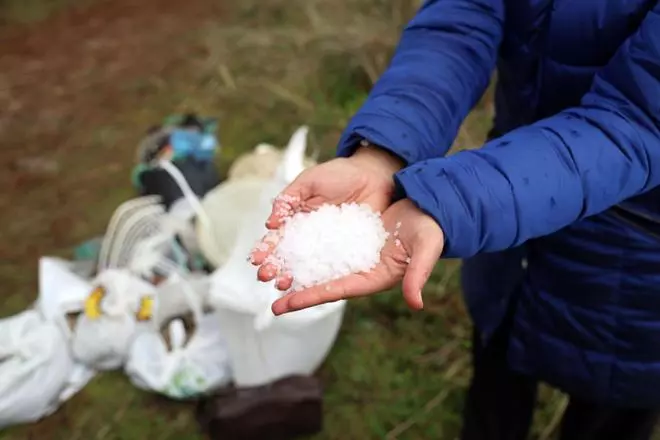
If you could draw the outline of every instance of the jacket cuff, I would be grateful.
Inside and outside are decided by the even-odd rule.
[[[491,175],[494,171],[477,166],[469,153],[459,153],[450,157],[425,161],[404,169],[395,175],[395,181],[400,191],[421,210],[436,220],[443,231],[446,239],[442,257],[447,258],[467,258],[495,248],[506,248],[511,238],[516,236],[517,224],[516,213],[504,208],[511,195],[506,182],[500,182]],[[493,182],[490,186],[483,186],[484,181]]]
[[[465,208],[460,194],[452,184],[448,175],[444,172],[434,179],[433,192],[428,186],[426,180],[422,175],[425,171],[420,167],[406,168],[395,175],[395,182],[397,186],[396,194],[401,198],[408,198],[422,211],[433,218],[441,228],[444,234],[445,242],[443,249],[442,258],[463,258],[473,253],[473,247],[466,238],[470,236],[470,232],[466,228],[468,222],[461,222],[454,213],[458,210],[464,212]],[[438,200],[436,194],[442,194],[442,202]]]
[[[350,157],[358,147],[360,140],[364,139],[390,152],[402,160],[406,165],[411,164],[423,159],[420,149],[422,142],[415,130],[402,120],[378,114],[368,113],[358,113],[351,121],[341,137],[337,149],[337,157]],[[378,127],[377,131],[371,127]]]

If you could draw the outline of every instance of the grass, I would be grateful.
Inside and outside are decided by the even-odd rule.
[[[148,126],[171,112],[191,110],[220,116],[223,153],[219,166],[225,170],[234,158],[262,141],[283,145],[297,125],[308,124],[312,130],[311,149],[327,160],[344,125],[365,98],[371,85],[385,67],[401,28],[420,2],[412,0],[247,0],[235,3],[231,16],[223,23],[194,27],[182,37],[187,45],[203,47],[203,55],[190,58],[189,62],[157,75],[135,77],[121,84],[120,95],[141,97],[137,106],[132,100],[101,125],[80,127],[69,142],[87,147],[81,155],[57,153],[56,158],[66,164],[68,180],[55,184],[72,191],[78,202],[63,206],[72,220],[59,240],[51,240],[48,231],[38,231],[39,224],[26,222],[14,226],[22,241],[15,244],[34,247],[40,253],[66,255],[74,244],[101,232],[115,205],[131,195],[128,178],[135,141]],[[440,262],[425,291],[426,310],[413,314],[407,310],[398,291],[351,302],[337,343],[320,373],[326,388],[325,430],[314,439],[455,439],[460,427],[460,412],[470,372],[469,363],[470,327],[462,303],[457,276],[458,262]],[[137,390],[119,373],[101,375],[53,416],[35,425],[14,428],[0,433],[2,440],[27,439],[200,439],[189,405],[175,403]],[[36,278],[34,257],[22,257],[1,266],[0,279],[11,292],[3,306],[4,316],[19,311],[32,300]],[[489,127],[493,109],[489,92],[468,118],[457,139],[456,148],[479,146]],[[44,0],[18,0],[3,4],[3,17],[10,22],[39,20],[53,11]],[[547,439],[561,402],[559,395],[544,389],[533,437]],[[11,199],[25,212],[34,207],[36,194],[10,194]],[[93,179],[84,178],[90,168],[97,172]]]
[[[94,0],[23,0],[19,1],[9,0],[2,0],[0,3],[0,26],[4,23],[10,24],[17,23],[24,23],[22,24],[35,23],[44,19],[52,14],[71,6],[78,6],[81,4],[87,3]]]

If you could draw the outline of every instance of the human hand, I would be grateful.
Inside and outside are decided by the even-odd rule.
[[[361,146],[350,158],[337,158],[305,170],[274,200],[272,212],[266,223],[267,228],[273,230],[280,227],[284,218],[296,212],[308,212],[316,209],[324,204],[335,204],[349,203],[368,204],[375,212],[382,212],[389,206],[394,189],[393,175],[405,165],[398,158],[386,151],[373,146]]]
[[[278,315],[330,302],[355,297],[366,296],[389,289],[402,281],[403,295],[410,308],[417,310],[423,308],[422,290],[441,254],[444,244],[444,233],[434,219],[422,212],[409,199],[403,199],[385,210],[382,217],[386,229],[390,234],[381,254],[380,263],[370,272],[350,275],[337,280],[297,292],[288,293],[272,305],[273,314]],[[277,274],[263,266],[259,270],[259,280],[268,281],[276,278]],[[291,279],[279,278],[276,285],[282,290],[287,290],[291,284]]]
[[[376,212],[382,212],[390,205],[394,189],[393,175],[403,167],[403,162],[387,151],[371,146],[361,146],[351,157],[334,159],[303,171],[274,201],[272,211],[265,225],[271,231],[253,251],[250,257],[251,262],[256,265],[262,265],[266,258],[273,250],[277,243],[278,237],[277,231],[283,224],[283,220],[297,212],[310,212],[325,204],[339,205],[343,203],[367,204]],[[265,263],[260,269],[262,276],[275,276],[276,268]],[[286,291],[287,279],[278,281],[278,286]]]

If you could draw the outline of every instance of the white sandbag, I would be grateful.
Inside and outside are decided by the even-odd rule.
[[[232,163],[227,172],[227,180],[238,180],[248,178],[254,178],[267,180],[273,177],[276,168],[281,159],[281,151],[276,147],[267,143],[262,143],[254,147],[252,151],[239,155]]]
[[[212,275],[211,300],[222,325],[230,356],[235,383],[240,387],[260,386],[289,375],[298,374],[309,375],[320,366],[334,343],[342,321],[346,301],[340,301],[276,317],[272,313],[270,304],[282,294],[272,284],[257,281],[256,270],[246,259],[255,244],[266,232],[264,223],[271,210],[271,200],[304,169],[302,162],[305,144],[304,130],[294,134],[274,179],[264,186],[256,204],[244,220],[229,260]]]
[[[136,333],[144,329],[151,316],[150,310],[155,293],[155,286],[124,269],[107,269],[100,273],[92,283],[93,288],[85,301],[84,312],[78,319],[72,341],[72,348],[74,356],[77,360],[99,370],[109,370],[119,368],[124,364],[130,345]]]
[[[59,396],[59,402],[62,403],[66,402],[83,389],[96,375],[97,371],[77,361],[72,357],[73,364],[67,379],[66,385],[61,392]],[[71,357],[70,348],[67,344],[67,349]]]
[[[229,169],[227,175],[227,179],[231,181],[253,178],[267,180],[274,178],[277,170],[278,164],[282,162],[285,149],[281,149],[269,144],[263,143],[256,146],[252,151],[243,154],[236,158]],[[316,164],[314,159],[307,157],[304,158],[303,167],[308,168]],[[303,132],[306,137],[308,128],[304,126],[299,128],[296,133]]]
[[[244,222],[247,214],[252,211],[264,187],[269,181],[255,178],[247,178],[238,180],[224,182],[206,194],[201,203],[204,210],[210,216],[210,229],[200,222],[196,222],[197,242],[203,256],[215,269],[226,263],[230,256],[241,226]]]
[[[58,408],[62,394],[70,378],[73,365],[64,336],[55,323],[45,322],[37,310],[29,310],[12,317],[0,320],[0,427],[6,427],[11,425],[36,421],[52,413]]]
[[[257,280],[255,268],[243,257],[250,251],[250,246],[237,246],[236,252],[227,264],[212,275],[211,301],[216,309],[216,313],[220,321],[229,352],[235,384],[242,387],[259,386],[289,375],[298,374],[307,375],[313,373],[322,363],[332,346],[340,328],[346,301],[334,302],[276,317],[272,314],[271,303],[282,294],[270,283],[262,283]]]
[[[217,315],[221,323],[230,358],[235,384],[240,387],[260,386],[290,375],[310,375],[323,363],[333,345],[341,325],[345,304],[341,303],[327,310],[320,316],[310,316],[304,311],[297,312],[297,322],[287,322],[287,317],[277,318],[272,325],[260,330],[255,327],[254,314],[240,312],[226,308],[218,308]]]
[[[55,257],[41,257],[39,261],[39,292],[36,307],[46,320],[56,323],[61,326],[66,333],[70,332],[70,327],[66,321],[67,314],[83,311],[82,310],[85,299],[92,290],[92,285],[90,281],[74,273],[71,262]]]
[[[206,293],[187,285],[187,280],[181,279],[179,283],[171,285],[178,288],[165,291],[159,289],[154,307],[154,317],[150,329],[139,334],[132,343],[125,370],[132,383],[139,388],[160,393],[174,399],[187,399],[211,392],[228,384],[231,380],[231,375],[228,356],[220,322],[215,315],[204,307],[204,298]],[[177,317],[174,312],[175,307],[180,308]]]
[[[55,324],[63,334],[66,344],[64,348],[69,356],[71,356],[71,350],[69,345],[75,330],[75,315],[82,312],[85,298],[91,291],[92,283],[74,272],[73,263],[65,260],[53,257],[42,257],[39,261],[39,294],[35,307],[45,321]],[[72,360],[72,367],[66,385],[60,394],[59,401],[64,402],[83,389],[96,374],[95,370],[81,363]]]

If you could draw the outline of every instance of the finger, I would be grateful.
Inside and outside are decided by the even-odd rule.
[[[250,262],[254,265],[262,265],[266,260],[269,255],[271,255],[274,250],[277,246],[281,237],[278,231],[269,231],[257,244],[250,254]]]
[[[297,292],[290,293],[274,302],[272,306],[272,310],[275,315],[279,315],[290,312],[307,308],[326,303],[336,301],[347,298],[349,293],[344,286],[346,282],[351,283],[350,278],[356,277],[353,275],[343,279],[310,288]]]
[[[423,304],[422,291],[432,272],[442,252],[442,245],[437,245],[427,241],[419,240],[416,245],[412,247],[410,263],[404,276],[402,285],[403,289],[403,296],[409,307],[415,310],[419,310],[423,308]]]
[[[282,193],[276,197],[273,203],[272,211],[266,222],[266,227],[269,229],[279,229],[283,224],[285,219],[291,217],[298,211],[301,204],[301,198],[296,189],[289,187]]]
[[[276,287],[278,290],[285,291],[289,290],[291,287],[293,282],[293,278],[290,273],[285,273],[281,275],[283,276],[278,277],[276,281]]]
[[[259,268],[257,274],[258,279],[263,282],[268,282],[276,278],[278,274],[278,269],[274,264],[266,263]]]
[[[346,298],[345,291],[338,289],[332,289],[331,284],[327,284],[314,287],[297,292],[290,293],[279,299],[273,303],[272,308],[273,313],[277,316],[286,313],[344,299]]]
[[[310,177],[309,170],[305,170],[299,175],[277,196],[273,203],[273,208],[271,214],[266,222],[267,228],[272,229],[280,228],[283,224],[285,219],[299,211],[306,201],[312,194],[311,187],[315,179]]]
[[[275,315],[280,315],[286,313],[348,298],[363,296],[384,290],[391,287],[395,283],[386,276],[378,275],[384,272],[378,268],[368,274],[353,274],[340,279],[286,295],[273,303],[272,310]]]

